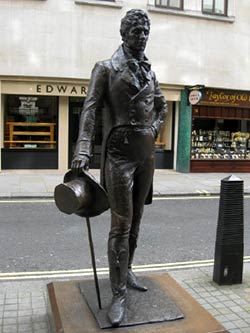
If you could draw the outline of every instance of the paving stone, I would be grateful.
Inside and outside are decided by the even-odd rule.
[[[26,316],[31,316],[32,314],[32,309],[27,309],[23,310],[18,310],[18,315],[19,317]]]
[[[224,327],[229,330],[233,329],[238,328],[233,322],[223,322]]]
[[[16,333],[18,330],[17,325],[4,325],[3,328],[2,332],[5,333]]]
[[[221,323],[228,322],[228,318],[226,316],[222,315],[218,315],[217,317],[216,315],[216,319]]]
[[[233,301],[227,301],[226,304],[227,307],[232,307],[236,305]],[[224,305],[225,307],[225,304]]]
[[[18,303],[17,302],[17,297],[15,298],[6,298],[4,304],[5,305],[9,305]]]
[[[4,319],[9,318],[16,318],[17,316],[17,311],[4,311],[3,313],[3,317]]]
[[[242,320],[239,319],[239,320],[234,321],[234,323],[236,326],[240,328],[244,328],[249,327],[249,325],[246,321]],[[250,327],[249,330],[250,332]]]
[[[238,299],[234,301],[236,302],[235,303],[239,304],[240,305],[246,305],[250,304],[246,301],[242,299]]]
[[[249,327],[247,328],[243,328],[241,329],[241,333],[250,333],[250,328]]]
[[[226,320],[234,321],[239,320],[239,319],[238,315],[234,314],[227,314],[224,316],[228,319]]]
[[[33,309],[33,314],[36,315],[42,315],[46,314],[47,309],[45,307],[43,308],[37,308]]]
[[[26,298],[31,296],[31,293],[28,291],[19,291],[18,294],[19,299],[22,298]]]
[[[242,311],[242,307],[238,305],[237,305],[230,307],[231,311],[235,313],[238,313]]]
[[[17,317],[16,316],[11,318],[5,318],[4,316],[3,321],[3,325],[6,326],[4,325],[16,324],[17,322]]]
[[[6,304],[4,307],[4,311],[17,311],[18,304],[17,303],[15,304]]]
[[[225,307],[223,308],[219,308],[218,311],[222,314],[227,314],[232,313],[232,308],[228,309],[230,308]]]
[[[228,297],[224,295],[220,294],[220,296],[217,296],[216,299],[221,302],[228,301]]]
[[[210,309],[209,311],[212,315],[217,317],[218,316],[222,314],[216,309]]]
[[[33,327],[35,330],[42,329],[48,329],[48,327],[47,322],[43,321],[44,322],[35,322],[33,323]]]
[[[31,316],[21,316],[23,317],[18,317],[17,320],[19,325],[30,325],[31,323]]]
[[[44,300],[41,300],[37,302],[32,302],[32,307],[34,308],[38,308],[43,307],[44,309],[46,305]]]
[[[31,318],[34,323],[47,322],[48,318],[48,315],[45,311],[44,314],[41,315],[33,314]]]
[[[27,332],[31,332],[33,331],[31,323],[30,325],[26,324],[20,324],[22,325],[18,325],[18,332],[26,333]]]
[[[213,309],[213,306],[210,304],[206,304],[208,303],[204,304],[203,303],[203,307],[207,310]]]
[[[23,305],[27,304],[31,304],[31,297],[26,297],[24,298],[18,298],[18,303],[21,304],[25,304]]]
[[[223,308],[225,307],[224,303],[220,302],[214,302],[212,303],[214,308],[218,309]]]
[[[250,321],[250,313],[248,312],[244,312],[246,311],[240,312],[239,310],[238,314],[241,318],[245,319],[249,319]]]
[[[38,330],[34,330],[34,333],[49,333],[48,329],[36,329]]]

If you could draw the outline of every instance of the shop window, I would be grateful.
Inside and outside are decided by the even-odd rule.
[[[156,0],[155,2],[155,6],[156,6],[172,9],[183,9],[183,0]]]
[[[250,109],[230,108],[212,108],[204,107],[200,108],[196,107],[193,110],[191,153],[191,159],[194,160],[250,160]]]
[[[6,98],[4,118],[4,149],[33,149],[38,150],[45,149],[54,150],[57,146],[57,124],[58,104],[57,97],[45,96],[27,96],[7,95]]]
[[[203,0],[202,7],[202,9],[203,13],[215,15],[222,15],[226,16],[227,14],[227,0]]]

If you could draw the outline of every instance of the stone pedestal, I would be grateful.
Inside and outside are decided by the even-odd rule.
[[[171,321],[166,321],[130,326],[126,326],[118,328],[111,328],[101,329],[96,320],[95,316],[88,306],[86,299],[82,295],[79,285],[79,281],[60,282],[50,283],[48,286],[48,291],[51,308],[53,325],[56,333],[107,333],[116,331],[120,333],[131,333],[135,332],[148,333],[222,333],[229,333],[217,320],[196,301],[172,278],[167,274],[157,274],[146,277],[152,281],[151,282],[159,287],[165,295],[175,303],[176,307],[180,309],[184,316],[184,318]]]

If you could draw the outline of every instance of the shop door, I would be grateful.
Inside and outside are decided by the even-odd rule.
[[[71,163],[77,140],[78,136],[80,116],[82,111],[85,98],[81,98],[71,97],[69,100],[69,159],[68,164],[70,169]],[[90,168],[100,168],[101,143],[102,139],[101,130],[101,121],[100,117],[97,117],[95,132],[95,140],[94,145],[93,156],[91,160]]]
[[[168,102],[168,113],[167,118],[155,142],[155,169],[173,169],[174,157],[174,153],[175,139],[174,135],[175,131],[175,110],[176,106],[175,102]]]

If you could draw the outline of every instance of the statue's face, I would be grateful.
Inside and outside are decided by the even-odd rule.
[[[143,24],[139,23],[139,24],[135,26],[131,26],[131,27],[127,32],[124,39],[124,43],[131,49],[138,52],[143,51],[144,51],[149,35],[149,28],[147,24]]]

